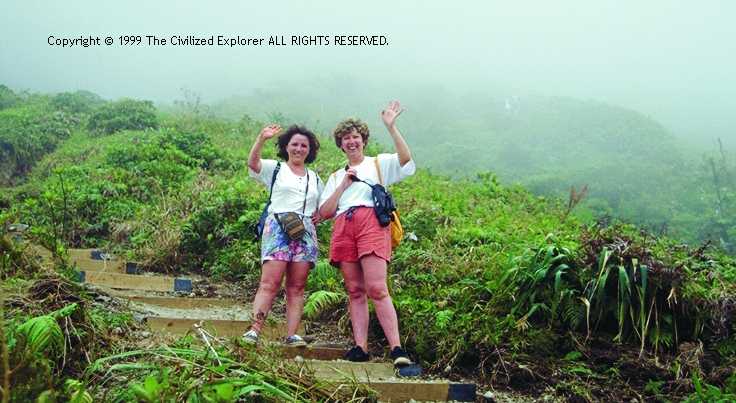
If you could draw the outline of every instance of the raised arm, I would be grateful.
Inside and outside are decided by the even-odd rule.
[[[411,153],[407,144],[396,126],[396,120],[403,111],[399,102],[400,101],[391,101],[387,107],[381,113],[381,117],[391,136],[394,142],[395,147],[398,154],[400,164],[403,166],[411,160]]]
[[[258,135],[255,142],[251,148],[248,160],[248,167],[256,173],[260,173],[261,169],[261,150],[266,141],[276,135],[281,131],[281,127],[276,124],[272,124],[263,128]]]

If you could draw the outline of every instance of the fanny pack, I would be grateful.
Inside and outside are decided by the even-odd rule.
[[[283,213],[275,214],[275,217],[279,225],[282,230],[290,240],[297,240],[302,239],[306,231],[302,218],[299,214],[292,212]]]
[[[293,212],[279,213],[274,215],[281,229],[290,240],[298,240],[302,239],[306,231],[303,220],[303,218],[305,211],[307,198],[309,187],[309,172],[307,169],[306,180],[306,185],[305,194],[302,211],[302,215]]]

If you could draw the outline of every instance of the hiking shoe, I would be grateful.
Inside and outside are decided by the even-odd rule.
[[[294,335],[287,337],[284,344],[287,346],[297,347],[306,346],[307,344],[306,342],[301,336],[297,335]]]
[[[397,346],[392,349],[390,353],[390,357],[393,361],[394,366],[405,366],[413,364],[408,355],[400,346]]]
[[[241,336],[241,338],[245,343],[254,345],[258,343],[259,337],[258,333],[257,332],[253,330],[249,330]]]
[[[361,347],[356,345],[345,354],[344,357],[346,360],[354,362],[364,362],[369,360],[369,354],[364,351]]]

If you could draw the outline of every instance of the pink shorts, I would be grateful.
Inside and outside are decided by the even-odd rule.
[[[372,207],[357,207],[341,214],[336,218],[333,229],[330,246],[330,263],[334,266],[339,266],[339,262],[358,262],[360,258],[372,253],[382,258],[388,262],[392,256],[390,227],[381,227],[376,217]]]

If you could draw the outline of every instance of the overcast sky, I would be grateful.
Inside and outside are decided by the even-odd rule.
[[[656,118],[679,136],[706,143],[719,135],[736,147],[736,1],[576,1],[474,1],[470,2],[388,1],[288,1],[268,2],[230,1],[129,1],[123,2],[81,1],[5,1],[0,16],[0,82],[16,90],[51,92],[87,89],[109,98],[128,96],[168,103],[181,96],[181,86],[196,91],[210,101],[285,82],[296,83],[340,77],[354,80],[357,89],[365,82],[367,92],[373,80],[440,85],[461,92],[501,86],[522,92],[593,99],[634,109]],[[145,34],[168,39],[173,35],[205,37],[216,35],[265,38],[265,45],[252,47],[182,46],[149,46]],[[141,46],[110,45],[64,48],[47,44],[49,35],[65,38],[118,36],[143,35]],[[291,35],[327,35],[332,40],[329,46],[267,46],[268,38],[273,35],[289,40]],[[334,46],[334,35],[385,35],[387,46]]]

